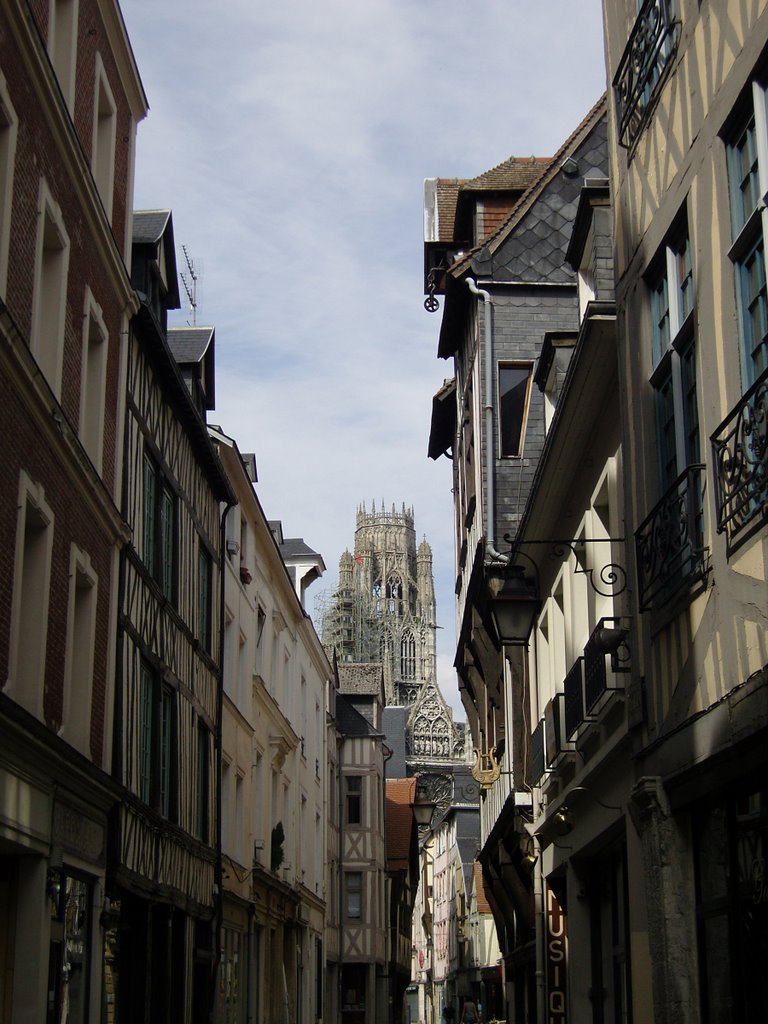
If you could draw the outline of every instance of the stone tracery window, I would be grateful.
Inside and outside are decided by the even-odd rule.
[[[390,575],[387,581],[386,590],[387,612],[402,614],[403,608],[403,603],[402,599],[403,593],[402,583],[398,575]]]
[[[372,602],[376,612],[380,613],[382,609],[381,596],[382,589],[380,579],[374,582],[372,589]]]
[[[401,640],[400,661],[400,674],[403,679],[414,679],[416,675],[416,644],[414,635],[411,629],[404,630]]]

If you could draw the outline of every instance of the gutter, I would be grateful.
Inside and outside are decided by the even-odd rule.
[[[483,407],[485,424],[486,504],[485,528],[486,538],[486,553],[491,562],[509,564],[509,555],[501,554],[495,547],[495,491],[494,398],[493,351],[492,328],[492,308],[490,292],[479,288],[473,278],[467,278],[466,282],[471,292],[483,300],[484,310],[483,345],[484,379],[484,403]]]
[[[215,906],[214,915],[215,929],[210,1001],[211,1019],[215,1016],[216,1006],[217,978],[222,956],[223,900],[222,802],[221,797],[223,740],[224,652],[226,555],[226,520],[231,509],[236,506],[237,502],[227,500],[221,513],[219,548],[220,590],[218,660],[217,716],[215,735],[215,774],[216,812],[214,898]]]

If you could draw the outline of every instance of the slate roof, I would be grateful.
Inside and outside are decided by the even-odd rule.
[[[306,544],[303,538],[286,538],[280,546],[281,555],[285,558],[309,555],[322,560],[321,556]]]
[[[359,663],[340,663],[338,667],[339,681],[339,692],[345,694],[381,696],[383,688],[383,669],[380,663],[363,664]]]
[[[342,694],[338,692],[336,703],[336,722],[341,733],[347,737],[362,736],[377,737],[381,735],[353,706]]]
[[[386,781],[386,857],[388,870],[404,870],[408,868],[412,836],[415,823],[412,810],[416,789],[416,778],[408,779],[391,779]]]
[[[169,346],[178,364],[189,364],[201,362],[213,340],[215,331],[214,327],[210,326],[203,327],[170,327],[167,333]]]
[[[393,755],[386,760],[385,773],[388,778],[403,778],[406,774],[406,729],[407,709],[402,706],[385,706],[382,710],[382,728],[387,744]]]
[[[451,269],[452,276],[457,277],[470,270],[479,276],[501,281],[572,283],[574,276],[564,257],[569,242],[584,178],[607,175],[607,143],[606,98],[604,94],[540,173],[538,178],[521,198],[505,222],[491,237],[458,260]],[[576,174],[568,176],[562,170],[563,161],[572,156],[577,164]]]
[[[133,218],[133,231],[132,238],[134,244],[157,244],[161,238],[171,217],[171,210],[146,210],[134,211]]]

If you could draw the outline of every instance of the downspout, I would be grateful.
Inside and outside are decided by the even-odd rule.
[[[226,520],[230,511],[237,503],[227,501],[221,514],[219,546],[220,586],[219,603],[218,672],[217,717],[215,735],[215,798],[216,820],[215,845],[215,867],[214,960],[212,970],[212,990],[210,1000],[211,1020],[215,1019],[217,980],[222,954],[223,898],[222,802],[221,795],[223,741],[224,649],[225,615],[226,543]]]
[[[509,556],[501,553],[495,548],[495,488],[494,403],[493,345],[492,340],[492,307],[490,293],[486,290],[478,288],[473,278],[467,278],[466,282],[471,292],[483,300],[484,308],[483,335],[484,387],[484,404],[483,408],[485,424],[486,506],[485,528],[486,536],[486,554],[492,562],[509,563]]]

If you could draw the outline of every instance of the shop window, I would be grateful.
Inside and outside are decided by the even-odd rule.
[[[89,883],[60,870],[50,869],[47,876],[47,892],[50,921],[50,939],[48,973],[48,1020],[70,1024],[84,1024],[91,1019],[89,1011],[90,967],[92,941],[91,924],[92,887]]]

